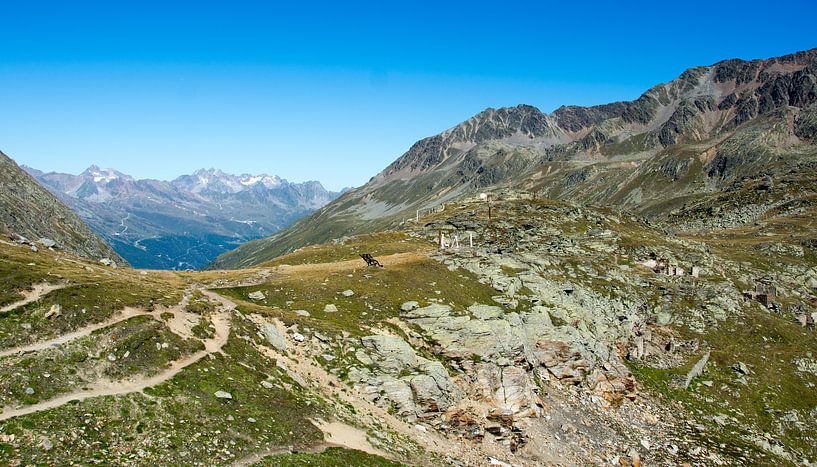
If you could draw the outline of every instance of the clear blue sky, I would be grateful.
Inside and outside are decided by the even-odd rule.
[[[476,2],[263,2],[78,1],[53,3],[34,1],[3,2],[0,12],[0,148],[19,162],[41,169],[76,173],[93,163],[142,177],[169,179],[202,167],[216,167],[231,172],[272,173],[294,180],[318,179],[331,188],[361,184],[401,154],[416,140],[441,131],[486,108],[529,103],[549,112],[562,104],[589,105],[634,98],[655,83],[668,81],[687,68],[733,57],[762,58],[817,47],[817,1],[737,2]]]

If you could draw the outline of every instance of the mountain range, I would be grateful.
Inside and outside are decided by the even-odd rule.
[[[486,110],[439,134],[421,140],[362,187],[349,191],[328,205],[269,238],[250,242],[217,258],[212,268],[241,267],[262,262],[309,244],[398,226],[416,216],[417,210],[437,206],[460,197],[510,186],[543,196],[586,204],[600,204],[634,212],[658,220],[705,202],[707,195],[728,191],[747,179],[813,169],[817,155],[814,138],[817,133],[817,48],[776,58],[749,61],[734,59],[688,69],[672,81],[652,87],[636,100],[588,107],[563,106],[548,115],[529,105]]]
[[[44,186],[71,208],[100,236],[135,267],[161,269],[197,269],[206,265],[219,254],[249,240],[268,236],[300,217],[320,207],[335,198],[338,194],[327,190],[318,182],[291,183],[277,176],[245,174],[238,176],[215,169],[204,169],[167,181],[147,179],[139,180],[115,170],[92,166],[78,175],[40,171],[27,167],[23,167]]]

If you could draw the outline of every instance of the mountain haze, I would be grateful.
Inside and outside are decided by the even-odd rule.
[[[817,133],[817,48],[781,57],[750,61],[735,59],[689,69],[672,81],[654,86],[634,101],[588,107],[562,106],[549,115],[529,105],[484,111],[445,132],[417,141],[409,150],[363,186],[344,194],[332,203],[269,238],[250,242],[219,257],[211,267],[240,267],[255,264],[304,246],[348,235],[375,231],[396,226],[415,216],[415,210],[434,206],[462,196],[509,186],[546,197],[613,206],[658,219],[730,187],[744,179],[813,167],[816,153],[813,136]]]
[[[294,220],[324,205],[338,195],[324,189],[320,182],[291,183],[277,176],[244,174],[237,176],[215,169],[203,169],[168,182],[149,179],[139,180],[115,170],[92,166],[78,175],[59,173],[44,173],[38,170],[26,168],[41,183],[70,207],[135,267],[166,269],[196,269],[204,266],[219,254],[249,240],[267,236],[284,227]]]

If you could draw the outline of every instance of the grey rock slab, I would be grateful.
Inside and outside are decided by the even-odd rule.
[[[266,298],[265,294],[261,291],[256,291],[249,294],[248,297],[249,298],[253,300],[263,300]]]
[[[41,238],[38,242],[44,246],[44,247],[49,248],[55,247],[58,243],[52,239],[48,238]]]
[[[501,307],[497,306],[489,305],[475,304],[468,307],[468,311],[470,311],[475,318],[485,320],[500,318],[504,315],[504,311]]]
[[[361,343],[374,366],[383,371],[390,374],[398,374],[405,369],[415,367],[418,362],[417,357],[413,349],[409,344],[399,337],[382,335],[374,335],[361,338]],[[363,353],[362,349],[358,354]]]
[[[276,349],[280,351],[285,351],[287,347],[285,338],[273,323],[263,323],[260,327],[261,331],[268,343]]]
[[[402,304],[400,308],[402,312],[408,312],[416,309],[419,307],[419,303],[416,301],[407,301]]]
[[[689,372],[686,377],[684,388],[688,388],[692,380],[696,377],[701,375],[710,356],[710,352],[707,352],[693,367]]]

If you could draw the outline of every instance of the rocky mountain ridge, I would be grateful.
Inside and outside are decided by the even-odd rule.
[[[201,169],[190,175],[183,175],[169,182],[149,179],[139,180],[118,171],[91,166],[80,174],[45,173],[35,169],[26,168],[37,180],[74,210],[101,236],[136,267],[171,269],[201,268],[221,253],[249,240],[270,235],[299,217],[324,205],[338,194],[325,190],[319,182],[291,183],[277,176],[245,174],[238,176],[214,169]]]
[[[692,201],[723,190],[745,178],[796,170],[817,158],[813,137],[817,110],[817,48],[776,58],[748,61],[735,59],[689,69],[670,82],[654,86],[636,100],[589,107],[563,106],[548,115],[529,105],[487,110],[440,134],[418,141],[402,156],[365,184],[269,239],[249,243],[217,259],[213,267],[235,267],[253,264],[308,244],[399,225],[420,211],[463,196],[510,185],[552,198],[609,205],[658,219]]]
[[[125,263],[122,259],[102,240],[93,233],[82,221],[79,217],[50,193],[44,189],[9,157],[0,151],[0,229],[17,241],[31,242],[32,249],[41,248],[57,248],[92,259],[106,259]]]

